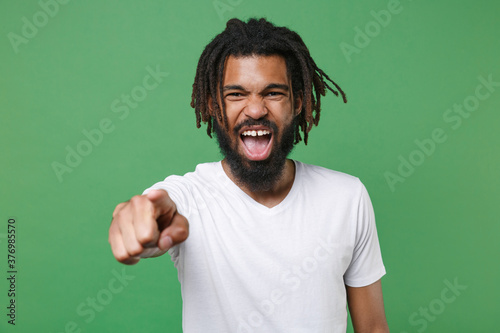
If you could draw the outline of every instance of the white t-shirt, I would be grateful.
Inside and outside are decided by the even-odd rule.
[[[176,204],[179,212],[187,218],[190,224],[190,234],[188,240],[168,250],[178,271],[183,301],[183,329],[184,333],[261,332],[316,332],[345,332],[347,321],[346,296],[345,285],[356,287],[366,286],[380,279],[385,273],[378,240],[373,210],[367,191],[358,178],[339,172],[295,161],[296,174],[293,186],[284,200],[275,207],[269,208],[253,200],[227,177],[220,162],[199,164],[194,172],[181,176],[170,176],[148,189],[165,189]]]

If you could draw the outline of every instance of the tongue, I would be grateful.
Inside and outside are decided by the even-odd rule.
[[[269,136],[265,135],[266,136],[255,137],[251,136],[247,136],[243,137],[243,141],[245,145],[249,151],[252,155],[255,154],[255,155],[262,154],[265,150],[269,142]]]

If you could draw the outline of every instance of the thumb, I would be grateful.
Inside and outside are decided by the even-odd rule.
[[[168,250],[173,246],[180,243],[184,242],[188,238],[189,232],[189,224],[186,218],[182,215],[176,212],[173,216],[170,225],[168,226],[161,232],[158,243],[158,247],[162,250]]]
[[[189,234],[189,224],[186,218],[177,212],[177,209],[175,204],[166,191],[161,189],[159,190],[152,190],[147,195],[148,199],[152,202],[155,209],[154,216],[158,224],[158,228],[160,232],[160,236],[157,244],[161,251],[165,251],[177,244],[181,243],[186,240]]]

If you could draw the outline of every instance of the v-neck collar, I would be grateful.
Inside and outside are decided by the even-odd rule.
[[[237,185],[229,178],[223,169],[221,161],[217,163],[218,172],[223,183],[224,183],[225,187],[237,195],[243,200],[254,207],[255,209],[264,214],[269,215],[273,215],[278,213],[282,211],[288,207],[293,200],[296,195],[298,191],[299,183],[301,182],[302,176],[301,178],[302,167],[301,163],[294,160],[292,160],[295,166],[295,174],[294,181],[290,190],[282,201],[276,205],[270,208],[258,202],[246,193]]]

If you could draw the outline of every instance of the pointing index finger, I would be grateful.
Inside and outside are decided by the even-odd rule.
[[[176,206],[166,191],[161,189],[154,189],[147,193],[146,196],[153,204],[154,208],[154,212],[153,213],[154,217],[157,221],[161,220],[170,222],[176,212]],[[159,225],[161,231],[163,229],[167,226],[163,226]]]

